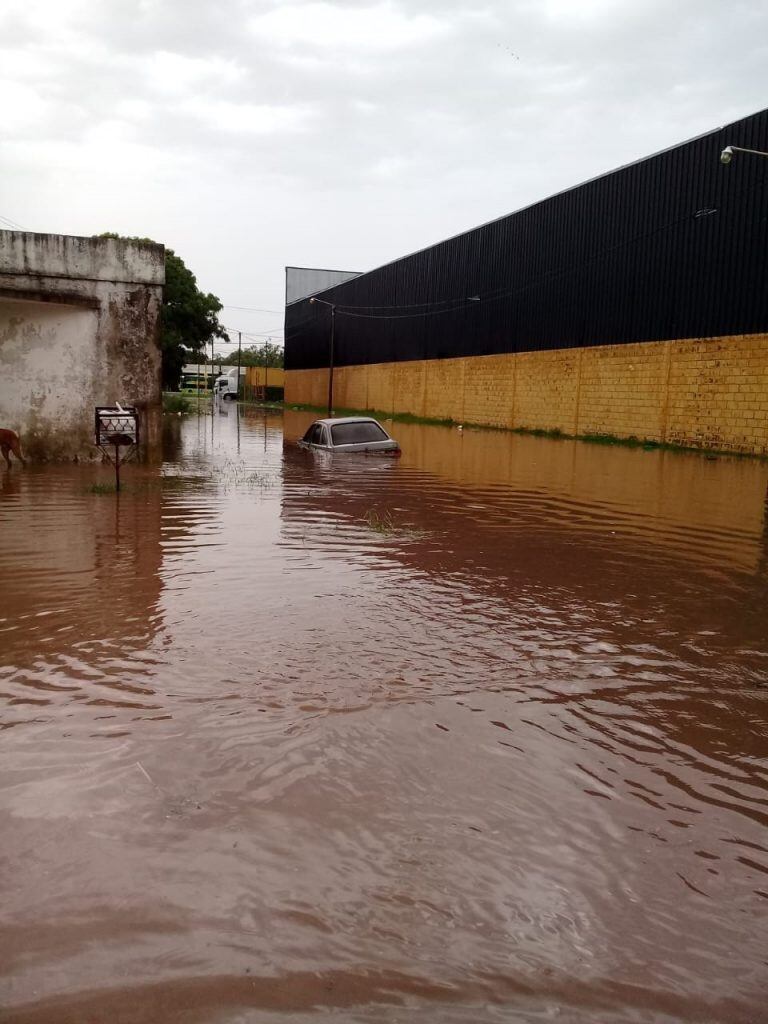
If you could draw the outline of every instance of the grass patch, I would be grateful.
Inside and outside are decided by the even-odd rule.
[[[422,530],[398,524],[389,510],[381,512],[375,509],[370,509],[363,515],[363,522],[373,531],[383,536],[397,536],[411,540],[422,539],[427,534]]]
[[[375,532],[385,535],[389,535],[395,532],[395,526],[393,518],[390,512],[386,510],[382,515],[376,510],[369,510],[364,514],[363,519],[369,528]]]
[[[247,399],[241,399],[240,404],[248,407],[268,410],[281,411],[284,409],[284,403],[281,401],[271,400],[266,402]]]
[[[453,427],[460,426],[466,429],[509,433],[555,440],[579,441],[590,444],[687,454],[697,454],[711,460],[722,457],[768,461],[768,456],[756,453],[714,448],[704,448],[639,438],[634,436],[626,437],[602,433],[569,434],[558,428],[551,429],[518,427],[512,428],[490,424],[460,423],[452,419],[440,419],[418,416],[408,413],[394,413],[381,410],[335,409],[334,416],[369,416],[380,420],[404,423]],[[326,415],[327,408],[304,404],[290,404],[291,410],[315,412]]]
[[[193,408],[193,402],[188,395],[178,392],[171,392],[169,393],[163,393],[162,402],[163,412],[177,414],[187,414],[192,412]]]
[[[558,428],[551,429],[537,428],[524,428],[511,428],[509,432],[528,436],[532,436],[553,439],[568,439],[571,437]],[[492,428],[504,430],[506,428]]]
[[[375,418],[379,420],[413,424],[445,426],[457,426],[459,422],[450,418],[446,419],[423,417],[408,413],[400,413],[374,409],[365,410],[345,408],[336,408],[333,413],[334,417],[362,416]],[[327,407],[321,407],[308,404],[291,404],[290,409],[296,411],[305,411],[319,413],[327,416]]]

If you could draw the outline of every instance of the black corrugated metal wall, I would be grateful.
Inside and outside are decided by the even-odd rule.
[[[322,293],[322,299],[337,304],[335,360],[340,365],[424,359],[761,332],[768,330],[768,158],[737,153],[729,166],[721,165],[718,154],[728,144],[768,151],[768,109],[699,138],[586,183],[537,204],[379,268]],[[328,365],[329,309],[305,300],[286,307],[286,369],[305,369]]]

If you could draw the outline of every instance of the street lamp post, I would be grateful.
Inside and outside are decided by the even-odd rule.
[[[335,317],[336,309],[336,304],[312,296],[309,300],[310,304],[321,304],[329,307],[331,312],[331,321],[329,345],[329,368],[328,391],[328,417],[332,417],[333,399],[334,352]]]
[[[726,165],[730,163],[735,152],[747,153],[754,155],[759,155],[764,157],[768,157],[768,152],[761,151],[732,145],[727,145],[722,151],[720,155],[720,161]]]

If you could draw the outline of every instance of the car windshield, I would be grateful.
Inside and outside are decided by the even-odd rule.
[[[388,436],[378,424],[372,421],[354,422],[342,423],[332,426],[332,437],[334,446],[349,444],[357,444],[383,441],[388,440]]]

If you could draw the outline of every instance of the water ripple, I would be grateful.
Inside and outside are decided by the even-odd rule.
[[[309,416],[228,410],[228,415],[170,422],[163,468],[130,466],[121,498],[92,487],[105,473],[94,467],[38,467],[4,476],[0,500],[0,767],[0,825],[6,864],[0,991],[9,1022],[113,1018],[129,1002],[137,1022],[182,1014],[185,1020],[310,1019],[322,1011],[347,1020],[568,1020],[573,1022],[759,1020],[765,1000],[768,879],[768,533],[764,463],[616,449],[477,431],[398,424],[402,460],[313,456],[294,447]]]

